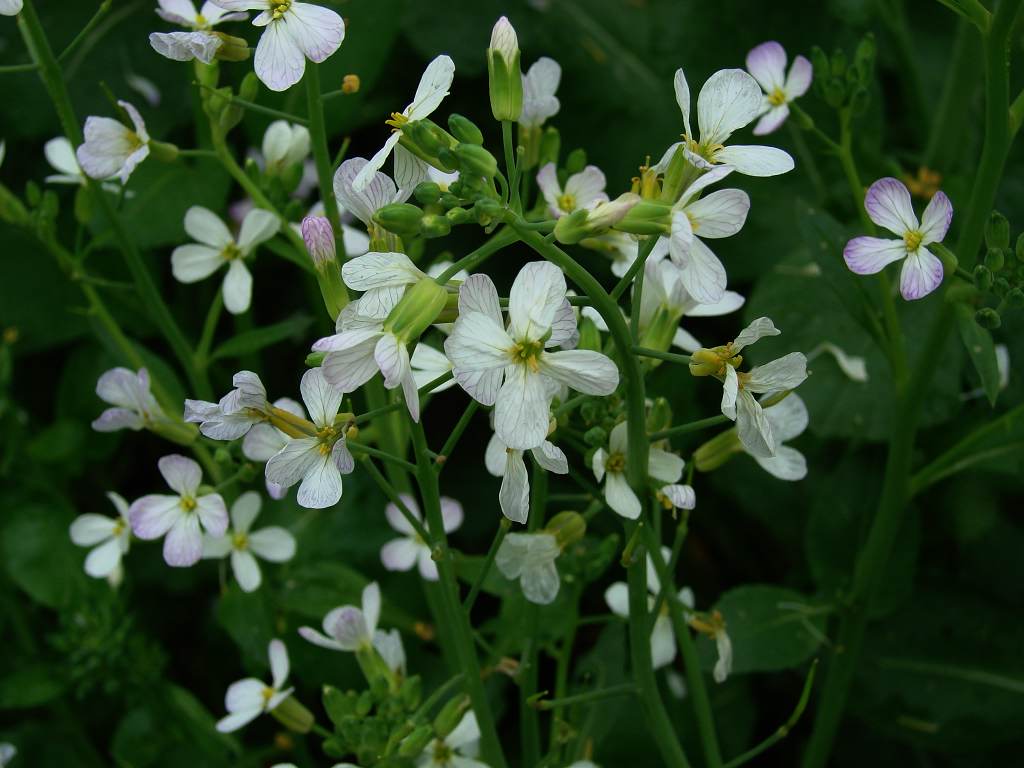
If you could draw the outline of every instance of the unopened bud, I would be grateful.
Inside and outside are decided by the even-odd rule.
[[[326,353],[322,352],[314,352],[307,355],[304,362],[309,367],[319,367],[322,363]]]
[[[449,116],[448,123],[449,129],[454,136],[461,142],[479,145],[483,145],[484,139],[482,132],[470,119],[458,114],[454,113]]]
[[[237,37],[214,31],[210,33],[221,39],[221,44],[218,48],[215,54],[215,58],[220,60],[236,62],[247,60],[250,56],[249,43],[243,38]]]
[[[444,308],[448,295],[446,289],[430,278],[421,280],[406,290],[402,298],[385,319],[384,329],[393,333],[402,341],[409,341],[417,338],[433,323]]]
[[[564,511],[557,514],[549,520],[544,530],[554,536],[562,550],[582,539],[586,531],[586,521],[578,512],[570,511]]]
[[[736,429],[728,429],[702,445],[694,452],[694,461],[697,471],[708,472],[712,471],[728,461],[732,455],[743,450]]]
[[[989,246],[984,259],[984,264],[991,272],[999,272],[1003,267],[1005,263],[1004,253],[1002,247],[993,246]]]
[[[666,429],[671,425],[672,417],[672,410],[668,400],[664,397],[659,396],[655,400],[648,413],[646,426],[648,433],[654,433]]]
[[[475,144],[460,143],[453,150],[459,162],[460,171],[469,175],[480,176],[490,179],[497,173],[497,160],[486,148]]]
[[[373,218],[376,223],[385,229],[401,237],[410,237],[419,233],[420,223],[423,213],[421,209],[414,205],[407,203],[392,203],[381,208],[374,214]]]
[[[615,230],[641,235],[659,235],[665,233],[669,230],[672,211],[670,205],[663,201],[640,200],[628,210],[624,216],[615,224]]]
[[[722,359],[714,350],[701,348],[691,354],[691,360],[688,366],[692,376],[708,376],[716,374],[722,367]]]
[[[614,200],[600,203],[592,209],[580,209],[557,220],[554,232],[556,238],[560,243],[571,244],[577,243],[584,239],[602,234],[612,227],[617,225],[642,199],[634,193],[624,193]]]
[[[350,716],[354,713],[355,703],[355,696],[350,693],[345,693],[333,686],[325,685],[322,694],[322,701],[324,708],[332,722],[337,725],[345,718]]]
[[[1009,247],[1010,237],[1008,220],[999,212],[994,210],[990,213],[985,230],[985,243],[989,249],[1000,249]]]
[[[336,257],[336,244],[332,227],[327,217],[313,216],[307,216],[302,220],[301,229],[302,235],[308,252],[314,264],[318,270],[323,270],[329,265],[334,264]]]
[[[255,100],[259,92],[260,82],[258,76],[253,72],[248,72],[243,79],[239,89],[239,96],[240,98],[251,102]]]
[[[999,328],[1001,324],[1001,319],[999,314],[995,309],[988,307],[978,309],[975,315],[975,320],[981,327],[989,330],[993,330]]]
[[[398,751],[399,756],[405,758],[412,758],[420,756],[435,737],[433,728],[428,725],[424,725],[417,728],[401,742]]]
[[[458,725],[471,704],[468,696],[462,695],[449,700],[434,719],[433,728],[438,738],[444,740]]]
[[[353,73],[345,75],[342,80],[342,85],[341,89],[344,95],[356,94],[360,89],[361,83],[359,76]]]
[[[517,121],[522,111],[523,94],[522,77],[520,69],[520,53],[516,32],[506,17],[502,16],[493,27],[490,44],[486,54],[488,69],[490,102],[494,119],[501,121]]]
[[[974,269],[973,275],[976,286],[983,292],[991,290],[993,283],[993,276],[991,271],[987,266],[978,264]]]
[[[1005,297],[1006,305],[1011,308],[1016,309],[1024,307],[1024,291],[1020,287],[1016,287],[1007,292]]]
[[[427,239],[432,238],[443,237],[449,234],[451,230],[451,222],[446,216],[442,215],[429,214],[423,216],[420,223],[420,234]]]
[[[290,696],[271,711],[272,716],[284,725],[288,729],[297,733],[308,733],[315,722],[315,716],[293,696]]]
[[[441,191],[440,187],[437,183],[430,181],[423,181],[414,188],[413,195],[417,202],[423,205],[430,205],[438,202],[441,195]]]
[[[422,679],[418,674],[405,679],[402,683],[398,693],[404,708],[408,711],[413,711],[418,707],[422,698]]]
[[[588,446],[595,447],[603,446],[607,443],[608,437],[608,432],[598,425],[588,430],[584,435],[584,441]]]
[[[174,162],[177,158],[179,154],[179,150],[177,146],[171,143],[155,141],[149,141],[150,153],[153,158],[161,162]]]

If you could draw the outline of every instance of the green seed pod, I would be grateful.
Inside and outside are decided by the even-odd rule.
[[[548,533],[554,535],[559,545],[563,549],[581,540],[586,532],[586,522],[582,515],[573,511],[564,511],[555,515],[547,524],[544,529]]]
[[[450,132],[461,142],[479,145],[483,145],[484,139],[482,132],[474,123],[464,116],[454,113],[449,116],[448,123]]]
[[[357,717],[364,718],[372,711],[374,703],[374,697],[371,691],[367,690],[361,693],[358,697],[355,708],[355,714]]]
[[[250,71],[245,75],[239,88],[239,97],[244,100],[250,102],[254,102],[259,93],[260,83],[258,76],[254,72]]]
[[[418,234],[420,229],[420,222],[424,212],[417,206],[407,203],[393,203],[383,207],[374,214],[374,221],[383,228],[401,237],[410,237]]]
[[[413,193],[414,198],[422,205],[430,205],[438,202],[441,195],[441,189],[437,183],[429,181],[424,181],[416,186]]]
[[[587,166],[587,156],[585,151],[581,148],[577,148],[570,152],[566,160],[565,169],[568,174],[573,174],[581,172]]]
[[[418,674],[405,679],[402,683],[399,692],[399,697],[404,708],[408,711],[414,711],[420,704],[422,697],[422,679]]]
[[[975,315],[975,320],[980,327],[990,330],[998,329],[1001,324],[1001,320],[1000,316],[996,310],[989,307],[978,309]]]
[[[1004,250],[1000,247],[990,245],[985,255],[984,264],[991,272],[999,272],[1003,267],[1005,263]]]
[[[417,728],[401,742],[398,752],[399,756],[407,758],[419,757],[434,738],[434,731],[432,727],[428,725],[424,725]]]
[[[999,211],[993,210],[990,214],[985,226],[985,243],[989,249],[1000,248],[1008,248],[1010,241],[1010,230],[1008,220]]]
[[[454,226],[470,223],[473,219],[471,212],[464,208],[458,207],[454,207],[447,211],[445,215],[449,222]]]
[[[469,696],[463,695],[451,699],[445,704],[435,718],[433,724],[433,728],[438,738],[443,739],[449,735],[461,721],[463,716],[470,706]]]

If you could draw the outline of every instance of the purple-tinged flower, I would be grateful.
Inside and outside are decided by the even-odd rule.
[[[891,263],[904,259],[900,280],[900,291],[905,300],[920,299],[935,290],[942,282],[944,275],[943,263],[925,246],[941,242],[949,229],[954,210],[949,199],[942,191],[936,192],[926,208],[920,223],[913,211],[909,189],[900,181],[890,176],[875,181],[866,192],[865,207],[873,223],[899,236],[899,240],[865,236],[857,237],[848,242],[844,250],[844,258],[850,270],[857,274],[875,274]]]
[[[114,407],[106,409],[92,424],[94,431],[109,432],[127,429],[138,431],[158,421],[162,421],[167,418],[151,393],[149,373],[144,367],[136,372],[122,367],[118,367],[103,373],[97,381],[96,392],[100,398]]]
[[[336,260],[336,243],[332,228],[328,219],[322,216],[307,216],[302,220],[301,232],[308,252],[315,266],[319,269],[325,268]]]
[[[764,112],[753,130],[754,135],[764,135],[774,132],[784,123],[789,114],[788,104],[806,93],[812,81],[813,69],[808,59],[801,55],[794,58],[787,75],[786,70],[787,56],[785,50],[778,42],[770,41],[758,45],[749,52],[746,59],[746,68],[762,88],[765,94]]]

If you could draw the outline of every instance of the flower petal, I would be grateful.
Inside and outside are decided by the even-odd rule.
[[[849,269],[856,274],[874,274],[880,271],[886,266],[907,256],[906,244],[901,240],[886,239],[866,236],[859,236],[849,241],[845,246],[843,256]]]
[[[786,53],[782,45],[775,41],[770,41],[761,44],[752,49],[746,56],[746,68],[766,94],[770,94],[777,88],[782,88],[785,82],[785,68],[787,61]]]
[[[225,263],[221,250],[210,246],[195,244],[187,244],[174,249],[171,256],[172,272],[175,279],[186,284],[193,283],[207,278]]]
[[[78,546],[92,546],[113,536],[117,522],[114,518],[98,514],[83,514],[74,519],[70,527],[69,532],[72,542]]]
[[[807,466],[805,457],[797,450],[785,445],[778,445],[774,457],[754,457],[760,466],[776,478],[788,481],[799,481],[807,475]]]
[[[184,514],[179,516],[168,532],[164,540],[163,555],[167,564],[173,567],[189,567],[200,560],[202,553],[202,535],[200,531],[199,517],[195,514]]]
[[[544,440],[548,431],[550,398],[546,390],[543,376],[531,372],[526,365],[508,366],[504,382],[496,398],[494,414],[496,433],[508,447],[524,450],[539,446]]]
[[[294,557],[296,549],[296,542],[294,537],[287,529],[277,526],[271,526],[253,532],[249,537],[249,546],[252,552],[259,557],[270,562],[281,563],[289,561]]]
[[[628,587],[625,582],[615,582],[607,588],[604,594],[605,601],[612,613],[622,618],[629,618],[629,612]]]
[[[133,532],[139,538],[145,540],[151,540],[159,538],[166,533],[183,513],[178,496],[152,494],[143,497],[133,502],[129,510],[129,518]]]
[[[649,465],[648,472],[649,476],[663,483],[676,483],[681,478],[685,465],[684,460],[675,454],[656,448],[651,448],[649,454]]]
[[[258,77],[270,90],[278,92],[286,90],[301,80],[305,69],[305,57],[299,44],[291,32],[290,25],[277,20],[266,25],[257,46],[254,62],[254,68]]]
[[[521,450],[507,449],[505,455],[505,459],[499,496],[499,504],[504,516],[514,522],[524,524],[528,521],[529,507],[529,478]]]
[[[305,57],[316,63],[321,63],[338,50],[345,36],[345,25],[342,17],[331,9],[303,2],[291,2],[290,11],[285,17],[289,26],[289,32]]]
[[[721,238],[736,234],[743,227],[750,207],[750,199],[746,193],[737,189],[726,189],[716,191],[688,205],[684,211],[690,220],[693,233],[700,237]]]
[[[762,91],[753,77],[741,69],[726,69],[714,73],[704,84],[698,97],[697,109],[701,143],[709,146],[724,144],[731,134],[751,122],[760,112],[762,101]]]
[[[813,77],[813,66],[807,58],[797,54],[792,63],[783,88],[788,102],[804,95],[811,85]]]
[[[408,571],[415,565],[421,546],[414,539],[402,537],[394,539],[384,544],[380,553],[382,563],[388,571]]]
[[[775,454],[775,444],[770,425],[760,405],[747,390],[743,389],[738,392],[736,404],[736,413],[737,433],[740,441],[749,454],[755,457],[767,458]]]
[[[761,366],[757,366],[750,371],[745,387],[747,391],[760,393],[793,389],[807,379],[806,362],[806,356],[799,352],[794,352]]]
[[[777,130],[785,121],[788,117],[790,112],[789,107],[785,104],[773,107],[759,119],[753,130],[753,135],[758,136],[767,135]]]
[[[304,403],[312,421],[319,427],[332,426],[341,404],[344,395],[338,388],[331,385],[326,379],[322,372],[315,368],[306,372],[303,376],[300,383],[300,392]]]
[[[213,493],[201,496],[196,499],[195,512],[205,530],[214,536],[221,536],[226,532],[228,524],[228,514],[224,500],[219,494]]]
[[[901,271],[900,284],[900,291],[905,300],[916,300],[924,297],[940,286],[944,276],[944,269],[941,261],[925,248],[921,247],[914,253],[908,254]]]
[[[673,84],[675,97],[683,118],[685,133],[685,137],[694,138],[691,130],[690,121],[690,92],[687,81],[685,77],[683,69],[680,68],[675,71]]]
[[[241,533],[248,533],[253,522],[260,512],[262,502],[259,493],[255,491],[246,491],[240,495],[232,505],[230,512],[231,524],[235,531]]]
[[[640,515],[642,507],[640,501],[629,484],[624,473],[620,472],[609,472],[606,476],[604,491],[605,499],[609,507],[618,514],[628,519],[637,519]]]
[[[773,435],[778,443],[785,442],[796,437],[805,431],[809,422],[809,416],[807,408],[803,400],[795,393],[791,393],[774,405],[764,409],[765,415],[772,427]],[[762,400],[772,397],[773,393],[767,393]]]
[[[238,246],[244,255],[248,255],[257,245],[270,239],[279,231],[282,221],[272,212],[254,207],[244,218],[239,235]]]
[[[231,561],[232,571],[241,590],[246,593],[255,592],[262,583],[262,575],[258,562],[251,552],[235,550],[231,552]]]
[[[202,206],[192,206],[187,210],[184,220],[184,227],[187,234],[199,243],[218,249],[222,249],[226,246],[233,244],[234,240],[224,221],[212,211]]]
[[[84,569],[87,575],[94,578],[106,578],[117,569],[121,562],[122,554],[121,544],[118,539],[111,539],[93,549],[86,558],[84,565]]]
[[[923,213],[920,230],[922,235],[922,245],[926,245],[943,240],[950,226],[953,214],[952,204],[947,196],[941,191],[936,191]]]
[[[534,341],[539,339],[549,331],[556,315],[566,297],[567,290],[564,276],[558,267],[546,261],[538,261],[525,264],[514,280],[509,299],[509,314],[511,335],[517,341]]]
[[[618,385],[619,379],[618,369],[613,361],[602,353],[589,350],[565,350],[554,352],[547,352],[542,355],[540,363],[543,374],[581,393],[604,396],[612,393]]]
[[[353,214],[366,226],[371,226],[376,211],[396,200],[397,190],[393,181],[385,173],[375,172],[367,178],[367,184],[358,192],[354,187],[354,180],[369,162],[363,158],[352,158],[342,163],[334,177],[334,189],[338,200],[345,209]]]
[[[265,470],[266,479],[286,488],[291,486],[303,479],[314,463],[320,460],[319,441],[313,437],[297,439],[289,439],[283,448],[276,454],[268,460]]]
[[[422,75],[412,102],[405,109],[404,114],[411,120],[421,120],[433,113],[448,94],[454,78],[455,66],[453,61],[448,55],[440,55],[430,62]]]
[[[917,230],[920,225],[913,210],[910,193],[904,183],[892,177],[884,177],[871,184],[866,193],[864,204],[869,216],[874,223],[901,237],[908,231]]]
[[[202,479],[202,470],[196,461],[181,455],[173,454],[161,458],[158,462],[158,468],[168,486],[182,496],[189,496],[194,494]]]
[[[332,507],[340,501],[342,494],[342,480],[340,471],[329,455],[318,455],[307,471],[298,489],[297,500],[300,506],[311,509],[320,509]]]
[[[348,261],[342,266],[342,274],[345,284],[353,290],[364,291],[374,289],[410,285],[427,276],[404,254],[395,252],[371,252]]]
[[[788,153],[779,148],[755,145],[732,145],[719,150],[715,155],[715,161],[733,166],[740,174],[757,177],[769,177],[786,173],[794,168],[794,161]]]
[[[253,279],[251,273],[240,258],[231,261],[223,282],[222,289],[225,308],[232,314],[242,314],[249,309],[251,302]]]

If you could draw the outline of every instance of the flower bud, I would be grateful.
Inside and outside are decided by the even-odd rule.
[[[586,522],[582,515],[573,511],[563,511],[552,517],[545,527],[546,532],[554,535],[560,547],[564,549],[582,539],[586,531]]]
[[[441,195],[441,191],[440,187],[437,183],[430,181],[423,181],[414,188],[413,195],[418,202],[423,205],[430,205],[438,202]]]
[[[602,234],[612,227],[617,225],[641,200],[639,196],[632,193],[624,193],[614,200],[600,203],[592,209],[580,209],[558,219],[554,231],[556,239],[561,243],[573,244],[587,238]]]
[[[995,309],[988,307],[978,309],[975,315],[975,320],[981,327],[989,330],[993,330],[999,328],[1001,324],[1001,319],[999,314]]]
[[[999,272],[1005,264],[1004,253],[1002,247],[993,246],[989,246],[985,255],[984,264],[991,272]]]
[[[478,145],[483,145],[484,139],[482,132],[472,121],[465,117],[456,113],[452,113],[449,117],[448,122],[449,130],[460,142]]]
[[[250,102],[254,101],[258,95],[259,91],[260,83],[258,76],[253,72],[248,72],[243,79],[239,89],[239,97]]]
[[[434,719],[433,729],[439,739],[445,739],[459,724],[470,705],[470,700],[468,696],[462,695],[449,700]]]
[[[973,275],[976,286],[983,292],[991,290],[993,283],[993,276],[991,271],[987,266],[978,264],[974,269]]]
[[[735,428],[725,431],[700,446],[693,455],[696,469],[702,472],[710,472],[727,462],[733,454],[742,452],[743,448]]]
[[[445,288],[430,278],[421,280],[406,290],[402,298],[389,314],[384,323],[384,329],[393,333],[401,340],[406,342],[417,338],[433,323],[444,308],[448,294]]]
[[[601,447],[607,444],[608,434],[606,430],[599,426],[595,426],[588,430],[584,435],[584,441],[588,446],[595,447]]]
[[[523,94],[522,75],[520,69],[520,54],[516,32],[506,17],[502,16],[493,27],[490,44],[486,53],[489,82],[489,91],[492,113],[495,119],[501,121],[517,121],[522,111]]]
[[[355,696],[352,692],[346,693],[333,686],[324,685],[322,695],[322,701],[324,708],[332,722],[337,725],[345,718],[354,714],[355,704]]]
[[[446,171],[452,171],[457,170],[457,164],[450,154],[450,150],[458,144],[458,140],[431,120],[423,119],[402,124],[400,143],[413,154],[428,164]]]
[[[488,179],[492,178],[497,172],[497,160],[488,150],[481,146],[467,143],[459,143],[453,151],[459,162],[460,171],[472,176],[481,176]]]
[[[308,733],[315,722],[315,716],[293,696],[290,696],[271,711],[272,716],[284,725],[288,729],[297,733]]]
[[[454,207],[446,212],[445,216],[453,226],[463,224],[470,223],[473,219],[471,213],[466,209],[459,207]]]
[[[423,216],[420,222],[420,234],[427,239],[432,238],[443,237],[449,234],[451,230],[451,222],[445,215],[428,214]]]
[[[696,376],[708,376],[716,374],[722,367],[722,360],[721,356],[711,349],[701,348],[692,353],[689,368],[691,375]]]
[[[408,711],[414,711],[419,705],[422,699],[422,679],[418,674],[407,678],[403,681],[399,690],[399,696],[402,702],[403,707]]]
[[[327,218],[318,216],[308,216],[303,219],[301,226],[301,232],[308,252],[317,270],[322,270],[336,261],[336,244],[332,226]]]
[[[671,425],[672,419],[672,410],[668,400],[664,397],[657,397],[651,407],[647,417],[646,426],[648,433],[654,433],[666,429]]]
[[[322,352],[314,352],[307,355],[304,362],[309,367],[319,367],[322,363],[326,353]]]
[[[602,347],[602,341],[599,330],[594,322],[585,316],[579,326],[579,331],[580,337],[577,345],[577,349],[596,351],[601,351]]]
[[[1009,221],[999,212],[994,210],[990,213],[985,230],[985,243],[989,249],[997,249],[1008,248],[1010,235],[1009,230]]]
[[[221,39],[221,44],[216,51],[215,58],[220,60],[236,62],[248,60],[250,54],[249,43],[243,38],[228,35],[222,32],[215,31],[210,33]]]
[[[417,728],[408,736],[402,740],[398,750],[398,756],[405,758],[412,758],[420,756],[434,738],[434,731],[432,727],[428,725],[424,725]]]
[[[1007,292],[1005,297],[1006,305],[1010,308],[1016,309],[1024,307],[1024,291],[1021,287],[1016,287]]]
[[[351,73],[343,77],[341,89],[344,95],[351,95],[357,93],[360,89],[361,85],[361,81],[358,75]]]
[[[671,206],[663,201],[640,200],[628,210],[625,214],[615,225],[615,230],[641,235],[659,235],[669,231],[671,216]]]
[[[408,203],[392,203],[379,209],[373,216],[374,222],[385,229],[401,237],[410,237],[419,234],[420,222],[423,215],[422,210],[416,206]]]

